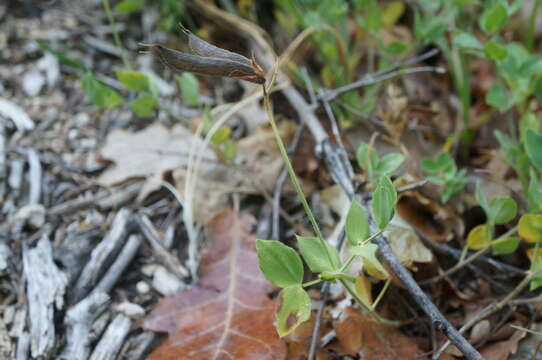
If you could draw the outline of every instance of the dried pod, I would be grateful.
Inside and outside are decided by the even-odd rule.
[[[236,53],[220,48],[209,43],[201,39],[188,30],[184,26],[180,25],[183,32],[187,35],[188,39],[188,43],[189,47],[194,54],[203,57],[213,57],[238,62],[246,65],[251,66],[251,61],[246,57]]]
[[[191,72],[206,75],[236,78],[247,81],[259,84],[265,84],[265,77],[263,71],[254,60],[250,60],[243,56],[215,46],[210,44],[199,38],[183,27],[181,28],[188,37],[190,49],[197,55],[186,54],[175,50],[170,49],[159,44],[140,44],[150,48],[150,52],[158,57],[163,64],[174,70]]]

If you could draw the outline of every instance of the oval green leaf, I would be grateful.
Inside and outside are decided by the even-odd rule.
[[[530,129],[528,129],[526,135],[525,147],[528,155],[534,166],[540,171],[542,171],[542,135],[537,133]]]
[[[357,245],[360,242],[367,239],[370,235],[370,231],[368,219],[367,215],[364,210],[358,202],[354,199],[351,204],[347,217],[346,221],[345,230],[348,241],[353,246]]]
[[[372,214],[380,230],[384,230],[391,220],[394,214],[397,197],[396,189],[389,178],[385,176],[381,178],[373,194],[373,197],[371,205],[372,209]]]
[[[516,202],[512,199],[508,197],[496,197],[491,200],[490,205],[490,212],[491,222],[495,224],[504,224],[514,219],[517,213],[517,206]]]
[[[281,291],[278,298],[279,304],[276,313],[276,328],[280,337],[284,337],[292,332],[301,324],[310,318],[311,308],[311,302],[310,298],[304,289],[299,285],[295,286],[290,286],[283,289]]]
[[[256,246],[259,264],[259,267],[266,279],[276,286],[284,288],[284,287],[301,284],[303,279],[303,265],[299,256],[294,250],[278,241],[272,240],[266,240],[256,239]]]
[[[326,242],[316,237],[306,237],[296,236],[298,242],[300,253],[312,272],[319,273],[326,271],[334,271],[339,269],[340,265],[340,260],[339,255],[336,249]]]
[[[491,244],[491,240],[489,237],[487,225],[483,224],[475,227],[469,232],[467,239],[467,247],[473,250],[477,250],[485,248]]]
[[[542,216],[534,214],[524,214],[520,219],[518,223],[518,232],[521,238],[528,242],[532,243],[536,243],[542,240]]]
[[[501,255],[510,254],[516,251],[517,248],[521,240],[517,237],[506,237],[508,238],[501,239],[498,243],[492,244],[492,251],[493,255]]]
[[[376,253],[378,249],[377,245],[372,243],[368,243],[358,246],[352,247],[351,250],[352,254],[362,257],[364,262],[363,266],[366,271],[371,275],[381,280],[385,280],[390,277],[386,269],[382,265],[376,256]]]

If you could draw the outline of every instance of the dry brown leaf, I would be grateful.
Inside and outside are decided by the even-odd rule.
[[[519,341],[526,336],[526,332],[518,330],[507,340],[498,342],[487,345],[483,347],[480,351],[485,360],[504,360],[508,359],[509,355],[517,352],[518,346]]]
[[[208,248],[202,255],[201,266],[201,280],[198,286],[188,290],[178,292],[164,298],[145,320],[144,325],[146,329],[169,334],[168,340],[155,350],[147,359],[179,359],[194,360],[257,359],[286,359],[286,346],[278,336],[273,324],[275,301],[269,299],[267,295],[273,286],[264,279],[259,269],[255,248],[255,239],[249,232],[255,220],[249,215],[240,216],[229,210],[216,217],[211,224],[213,236]]]
[[[394,252],[398,257],[402,264],[413,270],[417,269],[414,264],[415,262],[422,263],[428,263],[433,261],[433,253],[425,246],[412,227],[396,214],[391,221],[384,233],[390,244]]]
[[[351,308],[347,308],[344,318],[334,323],[334,327],[339,341],[351,355],[359,355],[361,359],[398,360],[428,359],[425,357],[419,357],[422,352],[419,348],[416,342],[402,334],[397,328],[385,326],[377,323],[369,316],[363,314]]]
[[[133,178],[145,178],[153,176],[160,176],[166,171],[185,166],[188,162],[188,153],[194,138],[193,134],[180,125],[175,126],[170,130],[157,122],[138,132],[132,132],[125,130],[115,130],[108,134],[104,147],[100,151],[101,157],[115,163],[99,176],[98,181],[101,185],[109,186]],[[216,155],[210,150],[206,150],[203,155],[206,161],[216,162]],[[197,141],[200,147],[201,141]]]

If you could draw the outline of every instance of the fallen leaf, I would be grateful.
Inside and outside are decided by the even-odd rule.
[[[394,252],[398,257],[402,264],[413,270],[417,269],[414,264],[415,262],[422,263],[429,263],[433,261],[433,254],[422,242],[412,227],[396,214],[391,221],[384,233],[390,244]]]
[[[351,355],[359,355],[361,359],[398,360],[427,359],[427,357],[419,356],[422,352],[419,348],[416,342],[401,333],[399,329],[382,325],[376,322],[369,316],[361,313],[351,308],[347,308],[342,319],[334,323],[334,327],[339,341]]]
[[[98,181],[101,185],[109,186],[133,178],[145,178],[153,176],[160,176],[166,171],[187,165],[189,149],[194,139],[193,134],[179,124],[169,129],[160,124],[156,123],[138,132],[133,132],[125,130],[115,130],[108,134],[104,146],[100,152],[101,157],[115,163],[99,176]],[[205,151],[203,155],[206,161],[217,161],[214,153],[210,149]]]
[[[255,238],[248,233],[255,220],[249,215],[240,216],[229,210],[214,218],[211,224],[213,235],[208,248],[202,255],[200,272],[201,280],[197,287],[167,296],[161,301],[145,320],[144,325],[146,329],[170,334],[167,341],[157,348],[147,359],[151,360],[184,359],[188,360],[205,359],[286,359],[286,345],[279,337],[273,325],[275,301],[268,298],[267,294],[272,288],[259,271],[255,247]]]
[[[507,340],[498,342],[487,345],[482,348],[480,352],[484,359],[489,360],[504,360],[508,359],[510,354],[515,354],[518,348],[518,344],[521,339],[525,337],[526,333],[525,331],[518,330]]]

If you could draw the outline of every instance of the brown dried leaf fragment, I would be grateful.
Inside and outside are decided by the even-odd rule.
[[[286,345],[278,336],[273,324],[275,301],[268,298],[267,293],[272,287],[259,271],[255,247],[255,238],[248,233],[255,219],[247,215],[241,216],[229,210],[216,217],[211,224],[214,236],[201,260],[201,280],[199,285],[188,290],[178,292],[164,298],[145,320],[144,327],[153,331],[168,332],[168,340],[155,350],[147,359],[225,360],[229,359],[248,360],[280,360],[286,358]]]
[[[227,77],[234,78],[259,84],[265,84],[265,74],[254,59],[251,60],[239,54],[231,52],[208,43],[198,37],[185,28],[181,26],[182,30],[187,36],[190,49],[195,55],[186,54],[166,47],[159,44],[140,44],[150,48],[150,52],[159,58],[163,64],[177,71],[186,71],[205,75]]]

